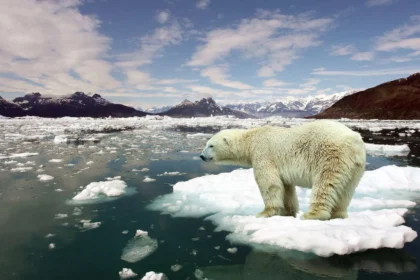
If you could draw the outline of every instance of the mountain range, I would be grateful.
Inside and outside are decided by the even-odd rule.
[[[76,92],[70,95],[56,98],[43,96],[39,93],[26,94],[25,96],[16,98],[11,102],[5,100],[0,97],[0,115],[10,117],[29,116],[33,116],[53,118],[69,116],[70,117],[111,117],[119,117],[146,116],[144,112],[135,110],[134,108],[119,104],[114,104],[103,98],[98,93],[90,96],[82,92]]]
[[[374,87],[353,94],[345,97],[338,101],[329,108],[313,117],[316,118],[340,118],[363,119],[420,119],[420,73],[416,73],[406,78],[396,80],[384,83]]]

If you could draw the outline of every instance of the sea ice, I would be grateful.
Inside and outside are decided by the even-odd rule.
[[[67,214],[59,213],[55,215],[55,219],[63,219],[68,217],[68,215]]]
[[[57,135],[56,137],[55,135],[54,142],[55,144],[66,143],[68,140],[68,136],[66,135]]]
[[[176,272],[182,269],[182,265],[176,264],[174,265],[172,265],[171,268],[172,271]]]
[[[119,196],[125,193],[125,189],[127,186],[125,182],[117,179],[118,180],[103,181],[97,182],[93,182],[89,184],[78,194],[72,200],[91,200],[98,199],[101,194],[111,197]]]
[[[50,251],[51,250],[55,249],[55,244],[54,243],[50,243],[48,247],[49,247]]]
[[[55,234],[52,234],[50,233],[46,235],[45,238],[50,238],[55,236]]]
[[[38,155],[38,153],[32,153],[26,152],[24,153],[14,154],[7,156],[0,156],[0,159],[7,159],[18,158],[22,158]]]
[[[157,249],[158,245],[157,240],[149,237],[147,232],[139,230],[137,230],[136,234],[133,239],[129,240],[122,252],[121,259],[128,262],[133,263],[137,262],[145,258],[151,254]]]
[[[145,182],[152,182],[156,181],[156,179],[148,177],[149,176],[145,176],[144,180],[142,181]]]
[[[164,173],[156,175],[159,176],[181,176],[186,174],[187,173],[182,173],[178,171],[172,172],[167,172],[165,171]]]
[[[165,274],[161,273],[156,273],[152,271],[148,272],[147,272],[143,278],[140,279],[143,280],[168,280],[168,279]]]
[[[217,225],[217,231],[225,230],[232,232],[227,237],[231,242],[249,244],[262,249],[287,249],[313,253],[317,255],[326,257],[335,254],[341,255],[383,247],[392,248],[402,248],[406,242],[411,242],[417,237],[417,233],[407,226],[401,225],[405,222],[403,216],[408,210],[404,208],[416,205],[411,199],[420,197],[420,168],[408,167],[386,166],[373,171],[366,171],[356,191],[349,209],[349,217],[345,219],[335,219],[327,221],[306,221],[299,218],[277,216],[269,218],[255,218],[256,213],[263,209],[263,203],[258,187],[255,182],[252,169],[239,169],[229,173],[223,173],[216,175],[208,175],[177,183],[173,188],[173,193],[164,196],[157,199],[150,205],[148,209],[157,210],[175,217],[205,217]],[[301,210],[306,211],[310,200],[311,190],[297,187],[297,193]]]
[[[54,163],[59,163],[63,161],[62,159],[52,159],[50,160],[49,161],[49,162]]]
[[[385,145],[373,144],[365,143],[366,151],[368,154],[372,155],[381,156],[379,155],[388,156],[406,156],[410,153],[410,149],[407,144],[399,145]]]
[[[238,249],[235,247],[231,248],[228,248],[227,251],[228,252],[232,254],[235,254],[236,253]]]
[[[15,167],[17,168],[13,168],[9,171],[14,172],[19,172],[21,173],[26,172],[33,169],[32,167]]]
[[[88,222],[83,222],[82,225],[82,229],[87,230],[95,229],[100,227],[101,223],[102,222],[95,222],[91,223],[90,221]]]
[[[131,270],[132,269],[127,268],[123,268],[122,271],[119,272],[120,279],[125,279],[132,278],[137,276],[138,275]]]
[[[54,179],[54,177],[49,175],[43,174],[39,175],[36,177],[40,180],[38,181],[49,181]]]

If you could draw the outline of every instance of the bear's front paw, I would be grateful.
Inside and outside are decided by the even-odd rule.
[[[281,209],[269,208],[265,208],[264,210],[256,215],[257,218],[266,218],[278,215],[281,216],[282,212]]]

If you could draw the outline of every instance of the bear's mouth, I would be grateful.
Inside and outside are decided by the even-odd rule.
[[[208,158],[204,157],[206,156],[200,155],[200,157],[203,161],[208,162],[212,160],[213,158],[214,157]]]

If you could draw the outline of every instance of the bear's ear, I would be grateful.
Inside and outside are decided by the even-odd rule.
[[[227,138],[225,136],[223,139],[225,143],[229,146],[229,142]]]

